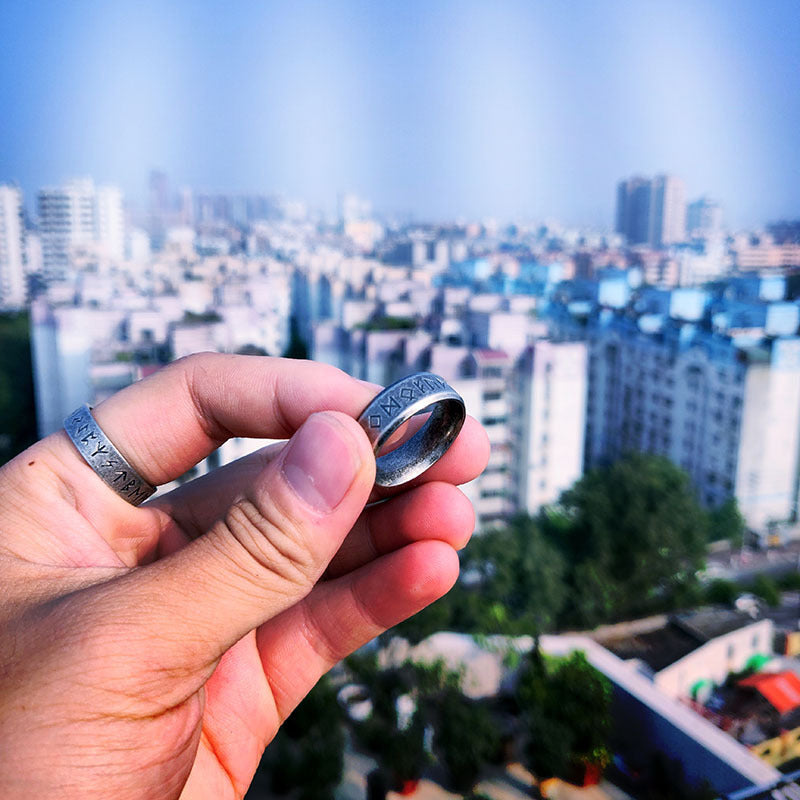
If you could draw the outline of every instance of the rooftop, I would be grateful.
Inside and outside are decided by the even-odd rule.
[[[663,626],[640,632],[628,631],[616,636],[612,633],[601,638],[601,644],[623,660],[638,659],[644,662],[655,672],[659,672],[713,639],[752,624],[753,620],[749,615],[726,609],[709,608],[668,618]]]

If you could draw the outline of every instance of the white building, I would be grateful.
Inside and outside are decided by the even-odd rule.
[[[669,617],[660,615],[598,628],[591,636],[647,677],[665,694],[677,700],[699,699],[708,694],[712,688],[723,684],[730,673],[740,673],[752,664],[754,658],[770,658],[773,654],[774,624],[769,618],[754,618],[745,613],[723,608],[706,608]]]
[[[585,342],[558,342],[539,340],[525,352],[517,365],[519,412],[515,417],[517,450],[515,468],[519,509],[532,515],[544,505],[555,502],[563,491],[571,487],[582,476],[587,382],[587,348]]]
[[[91,179],[72,180],[60,187],[42,189],[38,195],[38,210],[42,242],[44,275],[50,279],[64,278],[73,256],[77,251],[93,252],[103,264],[121,262],[125,256],[125,224],[122,192],[118,187],[107,185],[96,187]]]
[[[24,305],[26,298],[25,251],[25,235],[23,219],[22,192],[17,186],[0,185],[0,308],[17,308]]]
[[[95,188],[91,179],[70,181],[62,187],[44,188],[38,193],[38,211],[43,253],[43,266],[45,277],[52,279],[62,278],[66,275],[72,253],[75,248],[92,244],[96,236],[96,221]]]
[[[662,175],[656,177],[653,183],[653,227],[652,240],[655,247],[662,247],[684,241],[686,237],[686,194],[685,185],[682,180],[674,176]]]
[[[101,245],[103,255],[113,262],[121,262],[125,257],[125,223],[122,192],[118,187],[107,185],[97,187],[95,195],[96,210],[95,225],[95,239]]]
[[[536,513],[542,506],[557,501],[561,493],[568,488],[582,475],[587,352],[585,343],[537,340],[517,356],[501,350],[435,342],[430,334],[422,330],[354,331],[347,333],[326,325],[320,332],[319,351],[333,364],[348,366],[354,375],[385,385],[412,371],[425,370],[441,375],[463,397],[468,413],[480,421],[487,433],[491,447],[488,467],[479,477],[463,488],[475,507],[477,529],[498,525],[517,512]]]

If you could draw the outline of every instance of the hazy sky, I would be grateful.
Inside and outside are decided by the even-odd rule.
[[[589,2],[435,2],[263,2],[23,0],[0,0],[0,181],[18,180],[30,205],[35,189],[82,173],[120,184],[131,197],[144,198],[148,170],[162,167],[174,184],[206,189],[279,192],[333,208],[337,192],[351,189],[371,199],[377,209],[412,212],[416,218],[557,218],[575,224],[611,225],[615,182],[628,174],[667,171],[684,177],[691,197],[707,193],[721,201],[733,226],[754,225],[785,216],[800,217],[800,1]]]

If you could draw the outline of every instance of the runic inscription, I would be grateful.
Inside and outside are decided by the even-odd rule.
[[[373,414],[369,416],[369,424],[370,428],[380,428],[381,424],[381,419],[380,415]]]
[[[387,415],[391,415],[392,411],[399,411],[401,407],[399,403],[395,397],[389,395],[386,402],[380,403],[381,408]]]
[[[413,384],[422,392],[431,389],[436,389],[444,387],[445,383],[440,379],[426,376],[421,378],[414,379]]]

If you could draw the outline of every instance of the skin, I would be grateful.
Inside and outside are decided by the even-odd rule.
[[[204,353],[179,361],[108,399],[94,410],[99,425],[146,480],[158,485],[176,478],[231,436],[291,438],[289,445],[273,445],[136,509],[119,497],[94,474],[62,431],[36,444],[0,470],[0,797],[15,798],[242,798],[264,750],[284,720],[325,671],[350,652],[446,593],[458,577],[457,549],[465,545],[474,526],[473,508],[455,485],[472,479],[484,469],[490,451],[484,431],[470,418],[449,452],[425,474],[399,491],[373,492],[375,464],[367,438],[354,419],[377,390],[324,364]],[[302,427],[315,438],[314,471],[336,469],[345,492],[331,508],[292,489],[287,452],[303,437]]]

